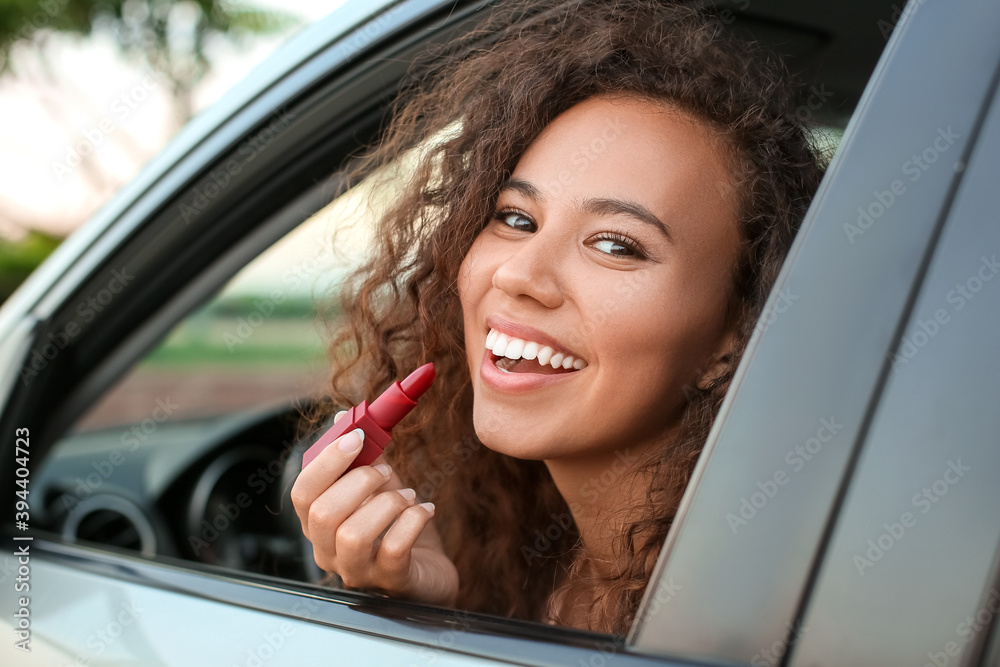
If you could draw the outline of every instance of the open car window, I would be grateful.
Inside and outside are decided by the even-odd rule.
[[[370,222],[374,213],[364,207],[390,194],[386,186],[372,199],[369,185],[362,184],[327,204],[247,264],[216,293],[206,297],[206,303],[172,327],[166,337],[74,423],[71,433],[76,435],[99,429],[141,423],[155,410],[154,422],[222,416],[242,411],[261,411],[322,393],[329,371],[325,337],[342,315],[337,297],[343,277],[366,257],[370,240]]]
[[[336,297],[342,278],[367,255],[371,218],[369,188],[364,183],[327,204],[247,264],[201,306],[184,318],[90,408],[54,446],[35,484],[47,501],[41,519],[66,540],[134,549],[147,556],[167,555],[248,572],[306,580],[316,577],[316,565],[304,566],[302,546],[278,509],[291,510],[281,498],[282,481],[292,479],[294,471],[285,469],[296,437],[297,414],[323,393],[329,373],[326,332],[342,317]]]
[[[391,97],[372,92],[390,76],[338,80],[320,76],[287,115],[293,120],[253,162],[261,181],[234,179],[231,190],[244,196],[287,165],[300,164],[303,173],[274,189],[281,206],[262,214],[241,208],[240,197],[215,202],[198,218],[208,231],[216,217],[245,215],[248,227],[218,238],[241,251],[204,255],[182,281],[188,295],[149,307],[143,326],[160,314],[155,343],[133,356],[56,437],[32,484],[45,503],[36,523],[65,545],[79,544],[200,574],[221,575],[309,599],[308,613],[283,601],[259,603],[273,612],[314,619],[345,600],[355,605],[366,596],[343,597],[314,585],[322,578],[287,500],[293,448],[299,447],[298,411],[322,393],[330,375],[325,333],[340,315],[335,295],[343,275],[367,256],[366,214],[355,189],[332,201],[324,196],[359,126],[372,138]],[[857,238],[829,220],[870,206],[891,183],[907,150],[921,149],[901,140],[881,162],[862,151],[864,141],[875,145],[879,127],[874,121],[843,134],[885,39],[877,20],[892,21],[892,9],[849,3],[856,22],[879,37],[866,39],[853,67],[826,68],[825,39],[845,45],[814,25],[847,30],[820,10],[811,22],[807,8],[736,3],[733,28],[758,35],[779,49],[813,81],[798,111],[821,126],[814,140],[829,151],[850,149],[853,162],[833,171],[837,176],[804,234],[831,234],[826,245],[800,238],[792,257],[801,271],[785,270],[757,328],[761,343],[729,394],[739,392],[712,433],[718,445],[701,464],[690,488],[681,529],[671,534],[628,643],[640,653],[749,661],[788,634],[840,476],[810,463],[821,449],[843,469],[860,422],[847,416],[862,413],[869,395],[852,394],[840,404],[829,397],[846,391],[853,370],[839,361],[855,352],[841,348],[834,331],[843,328],[842,342],[857,340],[860,328],[874,326],[879,340],[891,340],[894,308],[905,302],[906,279],[866,298],[871,320],[855,322],[829,314],[830,303],[846,314],[866,282],[884,278],[886,262],[902,275],[921,257],[903,239],[876,240],[890,217],[874,216]],[[917,188],[886,214],[904,216],[941,197],[948,180],[928,170]],[[384,599],[373,603],[379,618],[420,614],[419,605]],[[818,359],[830,364],[814,370],[830,390],[820,397],[801,369]],[[731,580],[706,565],[705,553],[732,559]],[[457,642],[472,642],[481,618],[467,617]],[[335,124],[348,139],[302,138]],[[198,277],[227,262],[224,279],[199,285]],[[202,173],[179,191],[182,199],[203,186],[209,178]],[[281,230],[244,247],[251,232],[271,226]],[[750,585],[742,565],[772,577]],[[725,656],[716,651],[720,631],[733,640]],[[843,177],[844,169],[868,163],[863,177]],[[828,341],[825,357],[802,340]],[[248,600],[223,585],[211,594]],[[874,345],[862,355],[868,364],[884,352]],[[509,623],[502,631],[522,634],[527,623]],[[841,276],[847,263],[862,267],[857,276]],[[346,221],[356,223],[352,234],[334,234]],[[880,123],[902,110],[881,108]],[[764,418],[760,409],[765,397],[775,401]],[[876,378],[852,376],[869,390]],[[794,532],[796,522],[811,525],[811,532]],[[295,222],[272,223],[292,211]],[[394,60],[383,55],[371,61],[384,65]],[[777,543],[786,546],[769,566]],[[150,220],[166,209],[150,206]],[[392,624],[372,621],[382,633]]]

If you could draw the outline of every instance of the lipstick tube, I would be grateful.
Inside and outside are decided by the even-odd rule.
[[[341,436],[357,428],[361,428],[365,434],[363,447],[344,473],[362,465],[368,465],[382,454],[384,449],[391,439],[391,429],[397,424],[417,405],[416,401],[429,387],[435,376],[434,363],[427,363],[415,370],[401,382],[397,380],[370,404],[365,400],[350,409],[304,453],[302,461],[303,469],[323,450]]]

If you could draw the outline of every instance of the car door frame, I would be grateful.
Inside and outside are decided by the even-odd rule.
[[[629,638],[630,645],[647,652],[746,662],[760,661],[765,651],[779,659],[802,631],[801,621],[843,500],[933,252],[991,99],[1000,55],[995,33],[1000,21],[1000,5],[987,10],[971,1],[942,2],[911,0],[904,9],[790,251],[699,460]],[[925,169],[916,163],[927,150],[938,156]]]
[[[332,199],[339,186],[335,171],[349,151],[374,139],[412,50],[461,30],[490,2],[383,1],[378,3],[352,3],[310,28],[189,125],[115,199],[66,242],[12,296],[0,312],[0,359],[22,372],[10,375],[3,389],[0,429],[26,428],[31,434],[33,461],[40,461],[61,433],[177,322],[207,299],[251,259]],[[390,639],[459,655],[473,655],[506,663],[558,665],[569,659],[589,663],[596,655],[607,665],[671,664],[661,659],[625,653],[621,637],[421,605],[254,575],[162,556],[152,560],[112,547],[66,543],[58,535],[35,529],[30,548],[34,562],[65,572],[95,574],[109,589],[120,586],[151,587],[256,610],[351,633],[354,638]],[[114,295],[90,322],[79,321],[79,308],[105,291]],[[308,615],[295,611],[305,599],[316,603]],[[9,498],[13,490],[13,475],[0,483]],[[441,633],[456,631],[453,642],[443,647]],[[13,441],[3,441],[0,448],[13,458]],[[7,538],[19,537],[6,525]],[[226,169],[234,159],[239,169]]]

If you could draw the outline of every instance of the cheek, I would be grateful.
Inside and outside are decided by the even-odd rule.
[[[470,250],[460,267],[457,278],[457,290],[465,321],[468,322],[470,314],[476,300],[474,296],[475,292],[476,276],[474,269],[476,264],[473,250]]]
[[[470,259],[472,254],[472,250],[466,254],[459,268],[456,281],[459,297],[464,308],[465,300],[465,295],[469,292],[470,274]]]
[[[687,381],[699,364],[703,343],[711,336],[714,325],[704,315],[705,304],[685,294],[686,290],[670,289],[675,283],[669,275],[644,276],[637,272],[598,292],[592,290],[588,306],[588,322],[601,365],[615,377],[615,383],[624,392],[661,396],[671,393],[681,384]]]
[[[463,323],[467,350],[471,365],[473,354],[473,346],[479,343],[478,336],[482,333],[479,329],[478,323],[485,317],[485,313],[481,312],[480,307],[483,298],[491,285],[491,274],[484,271],[484,265],[481,250],[478,241],[473,245],[460,266],[457,278],[457,289],[463,316]]]
[[[493,286],[493,278],[498,266],[502,261],[495,248],[491,248],[490,244],[481,234],[473,243],[459,268],[457,279],[457,290],[467,324],[471,318],[478,321],[484,318],[486,314],[481,308],[482,302]]]
[[[477,294],[484,292],[481,285],[484,279],[484,269],[482,240],[480,236],[473,243],[462,262],[459,268],[457,279],[458,292],[464,306],[466,301],[475,299]],[[489,276],[485,276],[487,287],[490,283]]]

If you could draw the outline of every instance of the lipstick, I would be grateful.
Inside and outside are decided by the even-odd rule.
[[[416,401],[428,389],[435,377],[434,363],[427,363],[415,370],[401,382],[397,380],[370,404],[365,400],[350,409],[304,453],[302,463],[303,469],[321,452],[341,436],[357,428],[361,428],[365,434],[363,447],[345,472],[362,465],[368,465],[382,454],[385,447],[391,439],[391,429],[397,424],[417,405]]]

